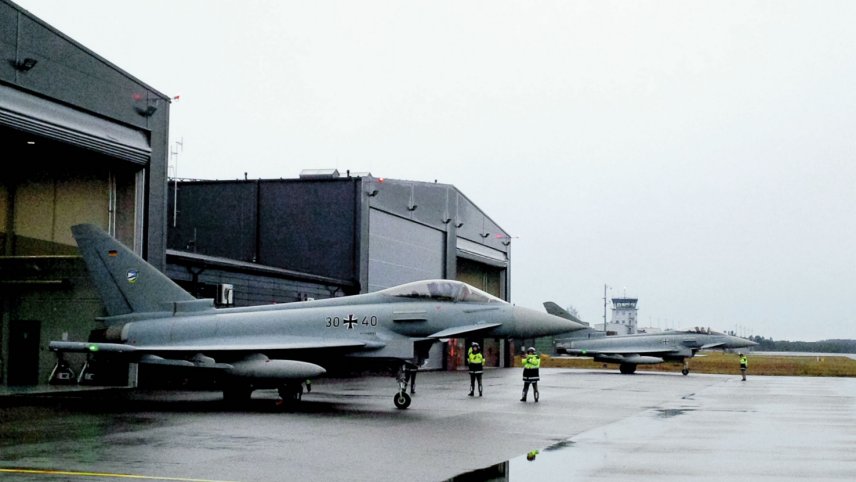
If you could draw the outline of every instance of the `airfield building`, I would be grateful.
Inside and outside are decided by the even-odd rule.
[[[56,358],[46,349],[50,339],[86,339],[96,317],[104,312],[92,286],[69,229],[72,224],[87,222],[98,224],[160,268],[165,269],[166,175],[170,98],[139,80],[58,31],[10,1],[0,0],[0,141],[3,147],[3,172],[0,176],[0,384],[29,385],[45,383]]]
[[[197,296],[215,298],[220,306],[276,303],[375,291],[401,282],[427,278],[445,278],[465,281],[506,300],[510,297],[510,245],[508,235],[460,191],[448,184],[378,179],[371,176],[308,171],[296,179],[227,181],[167,182],[170,97],[154,89],[10,1],[0,0],[0,131],[5,169],[0,177],[0,385],[34,385],[46,383],[57,359],[46,347],[51,340],[87,340],[96,317],[106,314],[69,230],[73,224],[92,223],[103,228]],[[463,339],[443,353],[431,355],[431,364],[454,368],[463,362]],[[490,364],[508,364],[509,351],[500,340],[482,340]]]
[[[637,333],[638,317],[637,298],[631,298],[624,297],[620,298],[612,298],[612,315],[611,320],[607,327],[607,331],[613,332],[621,335]]]
[[[333,169],[304,171],[299,178],[222,181],[170,181],[167,274],[198,297],[214,298],[219,304],[241,306],[298,301],[372,292],[399,284],[424,279],[458,279],[508,301],[509,297],[510,236],[453,185],[377,178],[367,174],[349,174]],[[463,365],[463,340],[457,340],[458,345],[443,353],[436,344],[427,366],[454,368]],[[506,347],[497,340],[478,340],[485,343],[485,352],[494,366],[508,364]]]

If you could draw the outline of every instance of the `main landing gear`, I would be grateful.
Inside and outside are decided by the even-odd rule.
[[[684,376],[688,375],[689,371],[690,371],[689,368],[688,363],[685,358],[681,372]]]
[[[399,388],[393,399],[394,405],[399,409],[405,409],[409,407],[412,400],[410,396],[407,392],[408,379],[407,376],[407,368],[404,363],[399,370],[396,376]]]
[[[303,383],[286,383],[278,388],[279,395],[285,403],[296,403],[302,400],[303,388]]]

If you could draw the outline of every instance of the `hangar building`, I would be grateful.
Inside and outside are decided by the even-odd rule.
[[[167,140],[170,99],[58,31],[10,1],[0,0],[0,137],[3,167],[0,183],[0,383],[18,385],[45,383],[56,358],[46,350],[50,339],[86,339],[96,317],[105,313],[91,285],[69,228],[82,221],[98,224],[160,268],[165,269]]]
[[[341,174],[333,169],[304,171],[299,179],[170,182],[167,274],[197,296],[215,298],[219,304],[241,306],[294,301],[371,292],[411,281],[440,278],[461,280],[508,301],[509,297],[510,242],[508,234],[453,185],[385,179],[365,174]],[[458,345],[445,352],[431,352],[429,367],[461,367],[464,340],[457,340]],[[490,365],[507,365],[506,349],[496,340],[483,340]]]

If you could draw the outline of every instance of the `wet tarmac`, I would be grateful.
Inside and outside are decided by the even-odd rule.
[[[280,405],[274,391],[257,391],[249,403],[238,408],[224,404],[218,392],[178,392],[112,391],[36,394],[0,397],[0,479],[32,481],[136,480],[259,481],[300,480],[326,481],[625,480],[853,480],[856,465],[856,378],[752,377],[742,383],[739,376],[647,372],[623,376],[616,372],[542,368],[541,402],[520,402],[520,369],[487,370],[484,397],[468,397],[467,373],[428,372],[417,375],[417,391],[410,409],[399,410],[393,407],[394,379],[385,377],[317,381],[299,406],[290,410]]]

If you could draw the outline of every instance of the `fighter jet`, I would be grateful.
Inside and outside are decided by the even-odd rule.
[[[633,374],[639,364],[657,364],[665,362],[683,363],[682,374],[688,376],[689,370],[687,359],[693,357],[701,350],[746,348],[757,345],[754,341],[701,328],[686,331],[670,331],[655,333],[646,333],[585,338],[578,337],[558,339],[555,344],[555,350],[557,354],[591,357],[596,361],[607,363],[618,363],[621,374]]]
[[[436,342],[455,337],[524,338],[547,336],[583,328],[580,324],[553,315],[512,305],[463,282],[448,280],[429,280],[414,282],[371,293],[327,299],[249,307],[215,308],[212,299],[197,299],[129,249],[94,225],[82,224],[71,228],[91,277],[100,294],[108,316],[99,319],[107,326],[100,339],[87,341],[52,341],[49,345],[61,361],[63,352],[93,353],[100,360],[114,358],[133,363],[171,366],[214,372],[223,385],[225,400],[247,400],[255,389],[276,388],[285,401],[301,400],[305,381],[315,379],[335,366],[357,367],[364,363],[399,366],[398,389],[394,396],[394,406],[403,409],[410,405],[404,368],[415,361],[416,344],[422,348]]]

